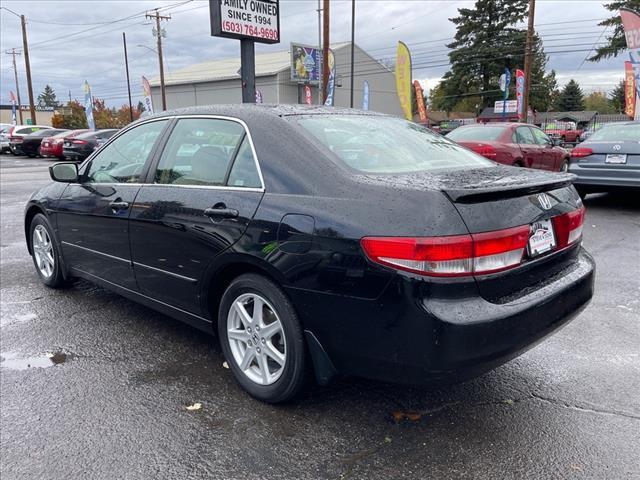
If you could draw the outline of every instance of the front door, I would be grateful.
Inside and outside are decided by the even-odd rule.
[[[540,164],[542,160],[542,153],[541,149],[537,143],[530,128],[527,126],[523,126],[516,129],[516,137],[522,153],[524,166],[531,168],[540,168]]]
[[[138,193],[155,144],[168,120],[161,120],[142,124],[129,130],[117,138],[96,155],[82,170],[79,183],[68,185],[59,202],[57,219],[62,245],[63,255],[68,266],[118,285],[135,290],[136,286],[131,263],[128,230],[128,220],[132,206]]]
[[[263,187],[250,140],[242,124],[232,120],[209,118],[183,118],[177,120],[154,170],[150,175],[153,181],[142,187],[134,204],[130,219],[130,233],[133,263],[137,282],[142,293],[191,313],[202,314],[199,295],[209,267],[217,255],[229,248],[242,236],[254,214],[263,195]]]

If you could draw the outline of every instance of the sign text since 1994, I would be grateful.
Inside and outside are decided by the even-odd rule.
[[[269,42],[279,42],[278,2],[267,0],[220,0],[220,30],[222,34],[226,34],[230,36],[241,36]]]

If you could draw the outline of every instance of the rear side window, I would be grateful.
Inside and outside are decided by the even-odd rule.
[[[445,136],[450,139],[456,141],[497,141],[505,131],[506,127],[496,126],[479,126],[475,127],[461,127],[454,130]]]
[[[536,144],[535,139],[529,127],[520,127],[516,129],[516,135],[517,143],[522,144]]]
[[[161,156],[155,176],[155,183],[163,184],[205,186],[224,186],[257,187],[261,186],[252,150],[246,137],[244,127],[237,122],[219,119],[197,118],[199,119],[180,119],[172,132]]]
[[[393,117],[366,115],[309,115],[288,118],[301,126],[334,154],[332,158],[336,158],[347,166],[360,172],[373,173],[408,173],[441,169],[492,167],[493,163],[442,136],[437,135],[425,128],[411,122]]]
[[[140,181],[140,176],[156,141],[166,124],[168,120],[161,120],[140,125],[128,130],[102,149],[91,161],[85,174],[85,181],[92,183],[136,183]],[[86,138],[90,138],[87,134]]]

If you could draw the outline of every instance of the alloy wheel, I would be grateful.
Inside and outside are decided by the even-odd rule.
[[[37,266],[42,276],[48,279],[53,275],[55,268],[55,261],[52,241],[46,228],[42,225],[38,225],[34,228],[32,240],[32,246]]]
[[[232,304],[227,317],[227,335],[233,359],[239,368],[247,378],[259,385],[270,385],[276,382],[281,376],[285,366],[287,353],[286,344],[282,323],[274,307],[262,297],[254,293],[247,293],[239,296]]]

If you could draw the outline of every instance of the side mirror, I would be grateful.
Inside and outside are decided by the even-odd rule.
[[[52,179],[57,182],[69,183],[78,182],[78,169],[76,163],[59,163],[49,167],[50,175]]]

